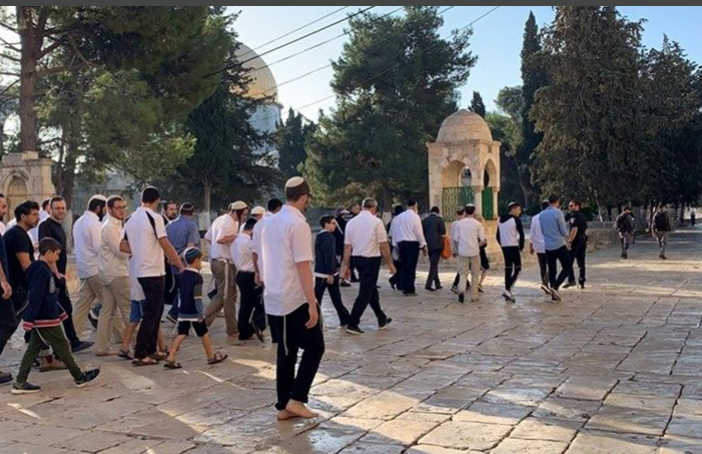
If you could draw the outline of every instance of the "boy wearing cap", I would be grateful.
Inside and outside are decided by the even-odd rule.
[[[227,334],[230,342],[236,342],[239,332],[237,323],[236,310],[237,291],[235,281],[236,269],[232,261],[230,246],[237,236],[239,231],[239,226],[248,213],[248,205],[242,201],[236,201],[229,206],[229,213],[222,215],[215,220],[205,236],[206,240],[211,244],[210,253],[211,269],[213,278],[215,282],[216,293],[212,299],[205,313],[206,322],[209,327],[223,308],[224,310],[225,322]]]
[[[182,255],[187,266],[180,276],[180,301],[178,319],[178,334],[170,351],[164,367],[171,370],[182,368],[181,364],[176,362],[176,356],[180,346],[189,334],[191,328],[195,331],[196,335],[200,337],[206,354],[208,366],[223,362],[229,355],[218,352],[213,352],[211,338],[204,317],[204,312],[202,300],[202,291],[203,279],[200,273],[202,262],[202,252],[197,248],[192,247],[185,250]]]
[[[311,200],[310,185],[301,177],[294,177],[286,183],[285,190],[287,203],[278,214],[268,219],[262,238],[262,252],[265,282],[264,298],[266,311],[269,316],[272,331],[278,341],[277,350],[276,379],[278,420],[284,420],[296,417],[313,418],[319,415],[307,408],[308,395],[325,350],[323,333],[319,317],[318,303],[315,296],[312,266],[313,256],[311,230],[303,214],[309,207]],[[296,370],[299,349],[304,350],[299,366]]]

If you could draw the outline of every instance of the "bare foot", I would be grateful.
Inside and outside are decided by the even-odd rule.
[[[298,417],[298,415],[292,413],[285,409],[283,410],[278,411],[277,417],[278,421],[283,421],[294,418]]]
[[[298,401],[290,400],[287,405],[285,410],[297,416],[308,419],[314,418],[320,415],[319,414],[308,409],[303,403]]]

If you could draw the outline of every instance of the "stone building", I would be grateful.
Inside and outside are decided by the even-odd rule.
[[[52,160],[47,158],[40,158],[37,152],[28,151],[19,153],[11,153],[3,157],[0,167],[0,186],[8,204],[8,213],[2,221],[6,223],[13,217],[14,207],[26,200],[31,199],[39,202],[53,195],[54,191],[51,174]]]

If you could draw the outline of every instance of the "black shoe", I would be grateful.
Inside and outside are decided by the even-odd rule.
[[[346,281],[342,281],[340,284],[340,287],[351,287],[351,284]]]
[[[100,373],[100,369],[92,369],[84,372],[82,377],[78,380],[74,380],[75,385],[80,388],[84,387],[97,379]]]
[[[458,296],[458,299],[459,303],[463,304],[465,301],[465,295],[464,293],[460,293]]]
[[[351,283],[356,283],[360,282],[358,278],[354,277],[351,278]]]
[[[626,253],[622,253],[621,256],[622,259],[628,259],[628,254]]]
[[[256,337],[261,343],[265,343],[265,340],[263,332],[258,326],[254,326],[254,333]]]
[[[93,342],[83,341],[82,341],[77,344],[71,348],[72,353],[78,353],[86,350],[92,347],[94,344]]]
[[[13,379],[13,375],[10,373],[0,373],[0,386],[5,385],[12,383]]]
[[[379,330],[383,330],[387,329],[388,325],[392,322],[392,318],[386,317],[385,321],[383,324],[379,325]]]
[[[435,290],[433,288],[429,287],[425,287],[425,289],[426,291],[435,292]]]
[[[574,282],[569,282],[562,287],[565,289],[569,289],[567,288],[575,287],[576,285],[576,283]]]
[[[562,299],[560,294],[557,289],[551,288],[552,301],[556,302],[560,302]]]
[[[92,309],[89,312],[88,316],[88,320],[95,330],[97,330],[98,324],[98,318]]]
[[[364,331],[357,327],[348,327],[347,325],[346,329],[346,333],[355,335],[359,335],[364,334]]]
[[[439,285],[435,287],[435,290],[442,290],[443,288],[443,286]]]
[[[396,290],[396,285],[391,278],[390,280],[389,278],[389,283],[392,289],[392,290]]]
[[[586,283],[582,282],[580,283],[579,284],[579,288],[581,289],[585,289],[585,284]]]
[[[13,395],[17,395],[37,393],[41,391],[41,387],[27,382],[22,384],[14,383],[11,392]]]
[[[411,297],[418,296],[416,292],[403,292],[403,295],[407,297]]]

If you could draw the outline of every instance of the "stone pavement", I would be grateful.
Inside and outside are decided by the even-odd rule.
[[[383,280],[382,303],[395,321],[387,331],[377,332],[370,310],[365,317],[365,336],[352,337],[341,332],[328,300],[325,305],[327,352],[312,393],[312,406],[322,410],[322,416],[314,421],[275,422],[273,349],[256,344],[225,347],[220,319],[214,337],[231,356],[225,364],[207,367],[197,338],[189,338],[179,360],[186,366],[182,371],[165,371],[161,368],[135,368],[117,359],[98,360],[89,353],[79,355],[80,363],[103,366],[101,381],[91,388],[74,389],[66,372],[34,373],[32,379],[45,388],[39,395],[12,396],[7,387],[0,394],[0,453],[48,453],[76,452],[177,454],[236,453],[450,454],[488,452],[495,454],[527,453],[550,454],[663,454],[702,453],[702,280],[700,276],[702,232],[684,230],[672,236],[669,262],[658,261],[655,243],[646,239],[633,246],[630,261],[621,261],[615,248],[591,254],[587,290],[565,290],[563,304],[553,305],[538,291],[535,268],[527,269],[518,285],[516,306],[501,300],[499,271],[490,276],[482,304],[459,305],[448,289],[410,299],[395,294]],[[8,356],[11,364],[19,359],[21,343],[15,342]],[[350,306],[355,288],[344,292],[346,304]],[[447,285],[453,275],[446,266],[442,278]]]

